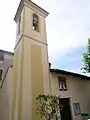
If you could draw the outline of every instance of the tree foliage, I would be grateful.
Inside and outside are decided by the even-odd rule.
[[[87,51],[83,53],[83,57],[82,60],[84,63],[83,67],[80,69],[83,70],[88,73],[90,73],[90,39],[89,37],[88,42]]]
[[[51,95],[38,95],[38,97],[36,99],[37,106],[36,109],[36,113],[39,114],[40,117],[45,119],[48,120],[54,120],[52,119],[56,120],[60,119],[60,108],[59,97]]]

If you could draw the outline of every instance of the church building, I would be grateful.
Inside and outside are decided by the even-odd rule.
[[[6,62],[1,57],[0,64],[0,77],[3,73],[3,76],[0,81],[0,120],[41,120],[35,111],[36,107],[36,97],[40,94],[46,94],[59,95],[60,97],[60,103],[64,106],[62,112],[60,109],[61,119],[62,120],[82,120],[82,114],[86,114],[90,115],[90,77],[83,75],[62,70],[58,69],[53,69],[49,63],[48,56],[48,47],[46,33],[46,22],[45,18],[47,17],[49,13],[42,8],[40,7],[30,0],[21,0],[15,16],[14,19],[17,25],[16,40],[15,44],[14,53],[7,52],[1,49],[1,53],[9,57],[6,58],[10,59],[11,64],[7,62]],[[3,65],[7,65],[7,69],[6,66],[4,69]]]

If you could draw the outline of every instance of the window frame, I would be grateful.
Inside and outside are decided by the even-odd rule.
[[[4,60],[4,54],[2,53],[0,53],[0,60],[1,61],[3,62]],[[2,56],[3,54],[3,57],[1,57]],[[3,58],[3,59],[2,60],[2,58]]]
[[[67,91],[67,88],[66,77],[62,76],[58,76],[59,89],[61,91]],[[62,82],[63,84],[66,89],[63,88],[62,90],[60,87],[61,84],[62,86]]]

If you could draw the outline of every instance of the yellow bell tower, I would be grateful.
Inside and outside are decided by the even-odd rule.
[[[50,94],[49,72],[48,53],[47,48],[46,27],[45,18],[46,18],[48,14],[49,13],[34,3],[30,0],[21,0],[14,19],[17,25],[16,40],[15,46],[14,63],[14,77],[13,96],[11,114],[11,120],[35,120],[39,119],[35,112],[36,96],[39,94]]]

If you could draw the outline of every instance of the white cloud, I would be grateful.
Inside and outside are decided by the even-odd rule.
[[[15,40],[16,30],[16,25],[13,19],[19,2],[19,0],[10,0],[6,1],[8,0],[4,1],[5,0],[1,1],[0,6],[0,49],[3,49],[13,51],[14,47]]]
[[[45,9],[50,13],[46,20],[47,20],[47,36],[49,47],[49,52],[50,60],[52,60],[58,52],[60,57],[61,54],[66,54],[67,52],[73,48],[81,47],[82,46],[88,43],[87,42],[88,37],[90,37],[90,1],[88,0],[48,0],[31,0],[33,1]],[[14,21],[13,20],[14,16],[20,0],[10,0],[6,1],[2,0],[0,6],[0,34],[0,48],[4,49],[13,50],[15,41],[15,37],[16,25]]]
[[[80,0],[68,0],[70,1],[64,0],[52,0],[52,2],[47,0],[43,0],[42,3],[45,4],[40,6],[45,6],[43,7],[48,9],[46,10],[49,10],[51,14],[48,16],[47,21],[47,35],[49,46],[49,54],[51,59],[53,59],[54,56],[55,58],[55,54],[59,53],[59,55],[67,52],[73,48],[74,47],[80,47],[88,43],[87,42],[88,37],[90,37],[90,9],[89,5],[90,1],[88,0],[84,1]]]

